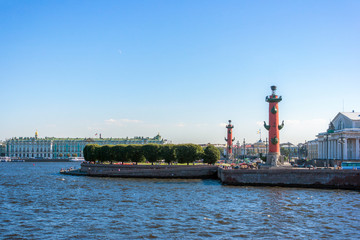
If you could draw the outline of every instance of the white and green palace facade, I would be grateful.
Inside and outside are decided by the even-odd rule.
[[[125,144],[146,144],[150,143],[159,144],[165,144],[168,140],[163,139],[159,134],[152,138],[137,137],[131,138],[58,138],[52,137],[38,138],[38,133],[36,132],[34,137],[15,137],[5,141],[6,147],[6,156],[13,158],[58,158],[79,157],[83,157],[83,149],[88,144],[110,145]]]

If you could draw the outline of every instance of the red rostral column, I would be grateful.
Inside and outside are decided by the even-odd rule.
[[[227,138],[225,138],[225,141],[227,141],[227,157],[230,158],[232,154],[233,142],[235,139],[236,138],[232,138],[232,129],[235,127],[231,124],[231,120],[229,120],[229,124],[227,126],[226,124],[227,132]]]
[[[267,164],[273,166],[277,166],[278,164],[278,160],[280,155],[279,132],[283,127],[284,125],[284,120],[280,126],[279,123],[279,112],[278,103],[282,100],[282,96],[278,97],[275,92],[276,90],[276,86],[271,86],[272,94],[272,95],[266,97],[266,102],[270,103],[269,104],[269,124],[268,126],[264,120],[264,126],[269,132],[269,151],[267,155],[266,165]]]

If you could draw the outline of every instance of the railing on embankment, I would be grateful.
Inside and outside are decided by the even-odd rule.
[[[218,177],[223,184],[232,185],[241,185],[264,186],[275,186],[298,187],[325,188],[347,189],[360,190],[360,170],[344,170],[322,169],[262,169],[256,170],[226,169],[218,168]]]

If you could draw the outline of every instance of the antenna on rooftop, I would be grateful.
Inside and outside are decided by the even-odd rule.
[[[343,100],[343,113],[344,111],[344,98]]]

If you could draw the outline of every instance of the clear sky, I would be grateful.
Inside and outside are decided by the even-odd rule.
[[[65,1],[36,1],[0,0],[0,97],[2,101],[0,113],[0,140],[23,136],[33,136],[37,128],[41,137],[94,137],[96,133],[102,133],[102,137],[154,136],[159,132],[163,137],[177,143],[223,143],[226,135],[225,124],[230,118],[235,126],[234,133],[236,140],[253,142],[259,139],[258,129],[262,130],[262,139],[266,137],[267,132],[261,124],[265,119],[268,123],[268,105],[265,101],[265,96],[271,94],[270,85],[276,85],[283,99],[279,107],[280,120],[286,123],[280,134],[280,141],[296,143],[314,139],[316,134],[327,129],[329,121],[340,111],[360,111],[360,1],[312,1],[268,1],[222,1],[218,0],[162,1],[151,0],[145,1]]]

